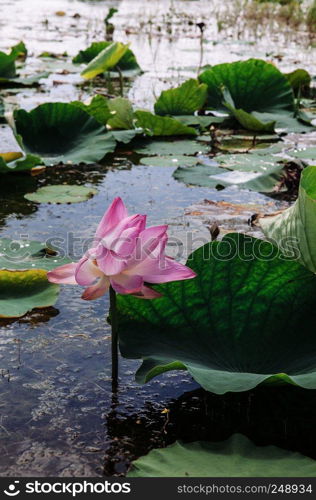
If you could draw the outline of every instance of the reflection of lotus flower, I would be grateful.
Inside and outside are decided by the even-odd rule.
[[[195,277],[195,273],[189,268],[175,261],[165,255],[165,248],[168,237],[166,233],[167,229],[166,225],[145,228],[146,222],[146,215],[136,215],[128,216],[126,208],[121,198],[116,198],[103,216],[95,235],[93,246],[78,263],[73,263],[62,266],[48,273],[48,280],[54,283],[77,284],[87,287],[81,297],[86,300],[96,299],[106,293],[111,285],[116,292],[123,294],[129,294],[148,299],[159,297],[159,293],[144,284],[144,282],[154,284],[187,279]]]

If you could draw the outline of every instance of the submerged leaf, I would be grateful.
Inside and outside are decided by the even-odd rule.
[[[227,440],[220,442],[213,442],[203,441],[187,443],[177,442],[165,448],[151,450],[149,454],[134,461],[127,477],[254,477],[314,477],[316,473],[316,462],[312,459],[296,453],[273,446],[256,446],[246,437],[240,434],[234,434]]]
[[[187,263],[197,274],[197,278],[154,286],[163,296],[153,301],[141,301],[130,296],[118,296],[120,349],[123,355],[129,358],[143,358],[143,364],[137,374],[137,381],[144,382],[170,369],[187,369],[198,383],[207,390],[220,394],[230,391],[246,391],[264,382],[286,382],[312,389],[316,389],[316,338],[314,331],[316,316],[316,276],[297,262],[288,259],[271,243],[241,234],[228,234],[222,241],[209,243],[195,251],[189,258]]]

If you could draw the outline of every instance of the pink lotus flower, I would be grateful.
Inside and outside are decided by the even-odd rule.
[[[61,284],[78,284],[87,287],[81,297],[86,300],[97,299],[106,293],[111,285],[116,292],[122,294],[130,294],[143,298],[151,299],[162,296],[146,284],[156,284],[193,278],[197,275],[189,268],[179,263],[165,255],[165,248],[168,238],[166,233],[168,226],[164,225],[146,228],[146,215],[136,215],[128,216],[127,210],[122,200],[118,196],[112,203],[104,215],[96,231],[92,248],[81,259],[78,263],[70,263],[57,268],[47,274],[50,282]]]

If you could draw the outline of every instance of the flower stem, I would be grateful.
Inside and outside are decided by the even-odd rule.
[[[111,342],[112,364],[112,391],[115,392],[117,391],[118,383],[118,329],[117,318],[116,297],[116,293],[114,289],[110,285],[110,291],[109,289],[110,297],[110,308],[111,330]]]

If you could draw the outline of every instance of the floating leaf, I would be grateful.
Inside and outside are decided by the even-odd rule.
[[[15,318],[23,316],[28,312],[35,308],[42,308],[54,305],[57,299],[59,291],[59,286],[48,282],[45,270],[34,269],[36,270],[18,271],[0,271],[0,318]]]
[[[125,45],[119,42],[113,42],[107,47],[102,50],[87,66],[81,73],[81,76],[86,79],[91,79],[100,74],[116,66],[117,64],[122,58],[128,49],[128,45]]]
[[[182,124],[182,123],[173,118],[162,116],[155,115],[148,111],[143,111],[139,110],[134,113],[136,119],[136,123],[138,127],[142,128],[147,135],[154,136],[191,135],[198,135],[195,129]]]
[[[255,111],[275,113],[281,110],[294,110],[294,101],[292,89],[286,77],[273,65],[262,60],[256,59],[248,59],[250,60],[230,63],[219,64],[203,72],[199,77],[200,82],[208,84],[208,106],[213,109],[220,109],[225,110],[223,103],[223,88],[228,89],[233,100],[236,109],[241,109],[249,113]]]
[[[192,115],[195,111],[199,110],[203,107],[207,97],[207,85],[201,84],[195,79],[189,79],[180,86],[179,87],[170,89],[162,92],[155,104],[154,108],[157,115]]]
[[[37,241],[23,240],[12,240],[5,238],[0,238],[0,270],[27,270],[42,269],[47,271],[70,262],[68,258],[58,255],[54,249],[49,247],[45,244]]]
[[[144,165],[152,166],[173,167],[178,167],[179,165],[184,166],[189,166],[196,165],[199,161],[199,157],[179,155],[173,156],[169,155],[167,156],[147,157],[141,158],[140,163]]]
[[[203,441],[187,443],[177,442],[165,448],[151,450],[149,454],[134,461],[127,477],[241,477],[314,477],[316,473],[316,462],[311,458],[273,446],[256,446],[246,437],[240,434],[234,434],[227,440],[220,442],[211,442]]]
[[[222,167],[226,168],[230,170],[237,170],[246,172],[250,171],[255,172],[265,172],[267,173],[276,166],[283,160],[281,157],[273,156],[270,154],[265,154],[260,151],[256,151],[248,154],[247,153],[235,154],[221,154],[214,157],[214,160]]]
[[[304,169],[301,176],[298,199],[291,207],[278,215],[259,218],[259,221],[265,235],[277,243],[284,252],[290,252],[294,254],[299,261],[311,271],[316,273],[316,170],[316,166],[311,166]]]
[[[106,132],[105,128],[90,115],[78,107],[67,103],[45,103],[29,112],[22,110],[15,110],[14,117],[17,136],[25,151],[40,155],[43,159],[46,165],[62,163],[91,163],[99,161],[108,153],[114,151],[116,143],[111,134]]]
[[[285,258],[277,248],[268,242],[241,234],[228,234],[222,241],[209,243],[195,251],[189,258],[187,263],[197,274],[197,278],[153,287],[164,296],[153,301],[141,301],[130,296],[118,296],[120,348],[123,356],[130,358],[143,358],[143,364],[137,374],[137,381],[144,382],[166,371],[176,369],[187,369],[193,377],[204,389],[220,394],[230,391],[246,391],[264,382],[289,383],[312,389],[316,389],[316,338],[314,331],[316,316],[316,276],[296,262]]]
[[[308,147],[310,148],[306,148],[299,150],[295,151],[291,151],[288,153],[290,156],[304,160],[316,161],[316,147]]]
[[[204,187],[227,187],[232,185],[236,185],[240,188],[269,193],[273,192],[283,176],[284,163],[279,163],[283,159],[269,155],[252,153],[250,154],[228,154],[218,155],[213,158],[214,165],[203,164],[203,159],[201,165],[190,167],[179,167],[173,174],[174,178],[189,185],[196,185]]]
[[[209,147],[194,140],[188,139],[182,140],[168,140],[170,141],[162,140],[148,141],[134,148],[134,152],[145,155],[177,155],[180,151],[182,155],[192,155],[206,153],[209,151]]]
[[[83,186],[73,185],[51,185],[49,186],[45,186],[38,189],[33,193],[29,193],[24,196],[27,200],[39,203],[76,203],[85,201],[89,199],[97,193],[97,190]]]

